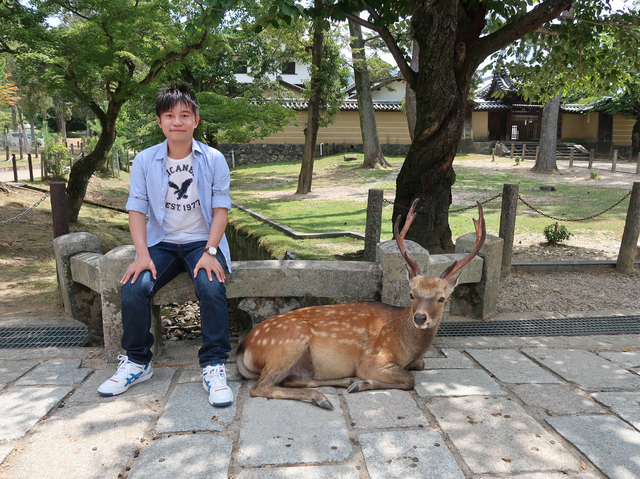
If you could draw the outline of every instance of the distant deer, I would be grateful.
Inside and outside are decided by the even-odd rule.
[[[417,264],[409,255],[404,245],[404,237],[415,217],[416,199],[410,209],[402,231],[398,233],[400,216],[394,226],[396,242],[407,264],[411,303],[410,307],[403,308],[373,301],[311,307],[295,310],[275,316],[257,325],[239,345],[237,353],[237,368],[245,378],[258,380],[249,393],[254,397],[293,399],[310,402],[324,408],[334,409],[324,394],[309,388],[324,386],[347,387],[349,393],[377,389],[413,389],[415,381],[409,370],[422,370],[424,366],[423,356],[434,340],[442,317],[445,303],[456,286],[459,276],[457,272],[477,255],[485,241],[486,230],[481,203],[477,201],[480,219],[474,221],[476,233],[476,246],[467,256],[449,266],[437,280],[423,277]]]

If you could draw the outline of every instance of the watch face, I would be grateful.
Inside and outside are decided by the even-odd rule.
[[[207,251],[210,255],[215,256],[217,252],[217,251],[215,247],[209,247],[208,246]]]

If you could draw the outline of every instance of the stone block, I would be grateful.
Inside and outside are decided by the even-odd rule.
[[[506,395],[507,393],[501,389],[497,383],[486,373],[480,370],[460,369],[451,369],[449,370],[435,370],[413,371],[416,380],[415,387],[416,392],[422,397],[428,398],[442,396],[469,396]]]
[[[425,365],[424,370],[439,369],[472,369],[476,368],[475,364],[462,353],[453,349],[443,349],[442,352],[445,357],[431,356],[433,355],[428,356],[425,354],[423,358]],[[427,353],[428,353],[435,348],[431,348]]]
[[[407,308],[410,304],[409,291],[410,289],[407,272],[407,264],[400,252],[395,240],[378,243],[377,250],[376,260],[382,269],[382,284],[381,301],[388,304]],[[423,273],[428,271],[429,265],[429,252],[418,244],[410,240],[405,240],[404,245],[411,258],[416,262]]]
[[[467,284],[459,284],[452,295],[450,314],[454,315],[471,317],[481,319],[486,319],[496,314],[503,246],[503,239],[487,233],[485,243],[478,254],[483,260],[482,279],[479,283]],[[456,242],[456,253],[469,253],[475,245],[476,239],[475,233],[470,233],[458,238]]]
[[[99,292],[101,287],[100,283],[99,268],[99,261],[103,254],[86,252],[77,254],[70,258],[70,263],[72,272],[72,276],[74,281],[88,287],[94,291]]]
[[[29,387],[20,387],[10,389],[0,396],[0,431],[0,443],[7,443],[23,437],[29,430],[33,426],[54,408],[73,388],[67,387],[43,387],[39,388]]]
[[[333,464],[328,466],[314,466],[263,468],[249,469],[245,469],[235,476],[238,479],[320,479],[332,478],[341,479],[360,479],[360,472],[355,467],[342,465],[333,466]]]
[[[609,392],[605,393],[596,393],[592,395],[597,401],[610,408],[614,413],[640,431],[640,392]]]
[[[473,474],[510,474],[528,472],[559,471],[576,471],[580,469],[580,459],[569,452],[548,432],[530,416],[516,403],[506,398],[491,397],[437,398],[426,405],[434,415],[436,420],[470,469]]]
[[[461,253],[456,254],[435,254],[430,256],[429,261],[429,267],[426,276],[430,278],[439,278],[446,269],[456,261],[464,258],[467,254]],[[476,256],[466,265],[460,271],[459,284],[468,283],[476,283],[482,281],[483,267],[484,260],[480,256]]]
[[[80,232],[63,235],[53,240],[53,247],[56,260],[59,289],[65,309],[73,318],[84,323],[88,326],[90,344],[100,344],[102,337],[102,323],[100,299],[99,293],[73,280],[71,266],[71,257],[81,253],[101,253],[100,239],[89,233]]]
[[[397,390],[382,390],[380,391],[367,391],[354,394],[345,394],[345,398],[352,421],[352,426],[357,429],[372,429],[406,427],[418,426],[429,427],[429,423],[423,412],[419,409],[409,391]]]
[[[157,413],[149,407],[126,401],[119,401],[105,404],[90,404],[60,409],[39,427],[31,437],[17,458],[13,460],[10,474],[12,479],[31,479],[35,477],[46,479],[56,479],[117,478],[131,462],[136,451],[145,444],[141,440],[152,421],[157,417]]]
[[[633,368],[640,367],[640,351],[629,351],[625,352],[601,352],[598,354],[602,357],[620,365],[624,367],[629,367]]]
[[[420,430],[402,431],[394,431],[360,434],[358,438],[362,448],[369,477],[373,479],[408,478],[435,479],[464,479],[465,475],[446,446],[444,439],[435,431],[425,428]]]
[[[39,364],[39,361],[35,361],[0,361],[0,390],[4,389],[9,384]]]
[[[528,406],[541,409],[545,414],[552,415],[595,414],[601,414],[607,412],[589,398],[575,392],[567,386],[559,384],[522,384],[524,385],[511,386],[510,389]]]
[[[15,448],[14,446],[8,445],[1,445],[0,448],[0,463],[1,465],[4,461]],[[357,479],[358,476],[357,476],[353,479]]]
[[[237,309],[242,311],[250,317],[252,327],[269,318],[276,315],[300,308],[301,306],[298,300],[294,298],[243,298],[238,305]]]
[[[92,369],[83,368],[79,368],[81,361],[80,359],[50,359],[39,366],[16,382],[17,386],[63,385],[73,385],[81,382],[87,375],[91,373]]]
[[[197,382],[202,382],[203,377],[202,368],[198,365],[192,365],[190,366],[183,367],[178,381],[179,384]],[[243,380],[242,376],[238,373],[236,365],[233,363],[226,363],[226,373],[227,381],[241,381]],[[164,360],[164,353],[163,358]]]
[[[128,477],[135,479],[171,479],[183,477],[193,479],[227,479],[233,443],[231,439],[224,437],[208,434],[180,436],[173,436],[156,440],[142,453],[138,462]]]
[[[508,349],[496,350],[475,350],[471,349],[466,351],[479,363],[499,380],[506,383],[559,383],[560,380],[536,364],[528,358],[516,351]]]
[[[172,394],[155,428],[158,434],[198,431],[224,431],[234,420],[236,413],[236,400],[229,407],[216,408],[208,404],[208,395],[201,382],[178,385]],[[236,398],[240,387],[240,382],[228,382]]]
[[[268,400],[264,398],[250,398],[244,402],[237,460],[240,466],[282,465],[289,464],[335,462],[343,461],[352,454],[352,446],[348,434],[343,413],[339,406],[339,398],[335,396],[327,396],[335,408],[329,411],[304,402],[288,400]]]
[[[548,418],[547,422],[561,435],[578,449],[607,477],[613,479],[635,479],[640,477],[640,433],[618,418],[604,415],[597,416],[575,416]]]
[[[566,380],[589,392],[602,391],[613,391],[636,390],[640,389],[640,377],[618,366],[611,362],[588,351],[564,349],[550,349],[546,350],[536,349],[523,349],[522,351]]]

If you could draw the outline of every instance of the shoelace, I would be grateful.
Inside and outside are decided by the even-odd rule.
[[[214,366],[208,366],[204,371],[204,376],[208,378],[212,381],[214,387],[222,386],[226,386],[225,373],[224,369],[219,364]]]
[[[132,368],[135,368],[135,364],[128,360],[128,356],[124,355],[119,355],[117,358],[120,362],[117,370],[114,376],[116,376],[118,379],[126,377],[130,373]],[[126,366],[131,365],[131,368]]]

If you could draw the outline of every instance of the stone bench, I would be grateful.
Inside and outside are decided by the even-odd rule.
[[[409,299],[405,264],[394,240],[378,244],[377,262],[278,260],[256,261],[232,261],[232,273],[226,276],[227,298],[262,298],[311,296],[316,298],[357,299],[379,300],[399,306],[408,306]],[[120,246],[102,255],[98,238],[88,233],[73,233],[54,239],[54,245],[61,295],[65,308],[74,318],[88,325],[90,341],[96,343],[103,339],[108,360],[114,361],[120,351],[120,341],[122,333],[120,279],[135,256],[134,246]],[[502,239],[487,234],[487,240],[478,257],[474,258],[462,271],[460,282],[465,285],[464,294],[456,294],[451,303],[452,312],[483,319],[495,312],[502,251]],[[432,255],[415,243],[406,239],[405,246],[426,276],[438,277],[446,267],[472,249],[475,242],[475,234],[470,234],[459,238],[456,244],[456,254]],[[152,310],[153,322],[152,331],[156,339],[155,352],[162,343],[160,305],[196,300],[191,280],[184,272],[162,289],[154,298]]]

